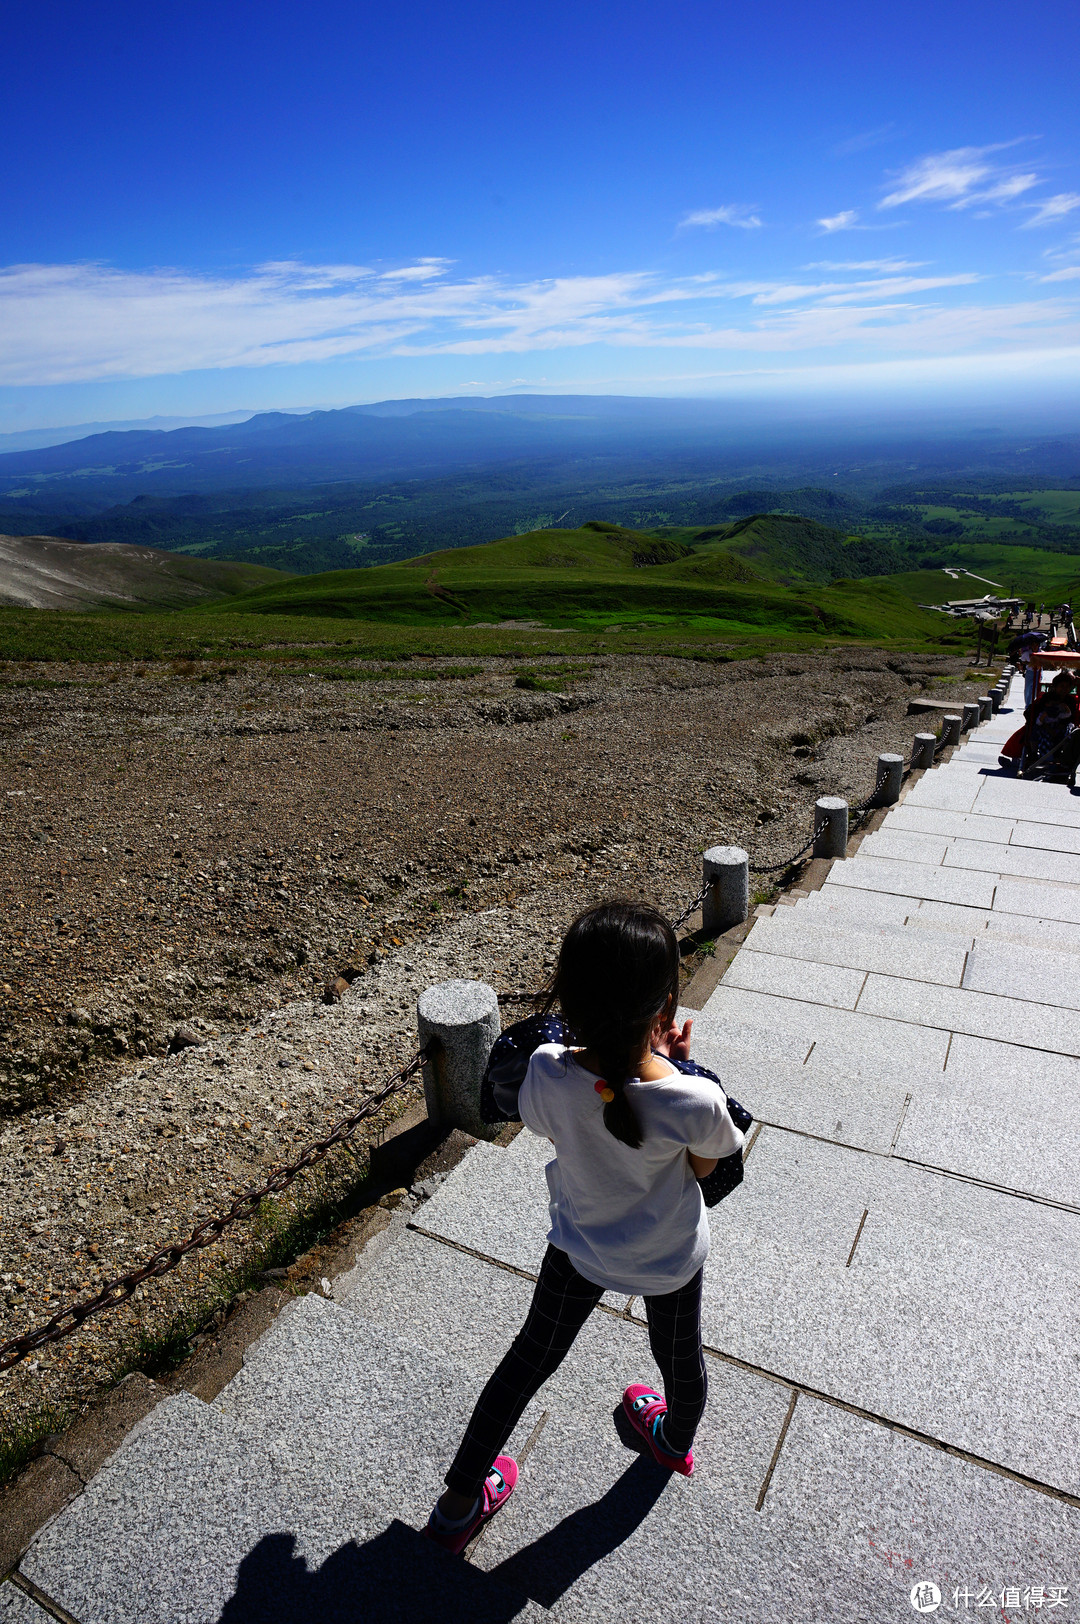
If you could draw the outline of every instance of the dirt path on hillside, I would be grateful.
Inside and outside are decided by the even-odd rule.
[[[955,703],[982,690],[955,660],[850,652],[725,663],[625,657],[527,662],[529,672],[563,684],[563,692],[516,686],[524,662],[479,659],[472,668],[414,659],[389,681],[328,681],[299,667],[8,667],[0,691],[2,902],[0,909],[0,1180],[0,1341],[177,1235],[318,1130],[411,1052],[415,993],[446,975],[479,975],[502,990],[536,986],[573,911],[610,891],[643,895],[674,914],[698,888],[701,850],[715,842],[744,844],[761,864],[776,860],[807,839],[816,794],[866,796],[879,750],[907,748],[920,722],[906,715],[908,698],[930,686]],[[64,1350],[0,1380],[0,1409],[90,1390],[136,1310],[89,1327]],[[361,972],[345,1002],[330,1009],[317,1002],[323,986],[348,962]],[[198,1277],[151,1287],[157,1309],[176,1305]]]

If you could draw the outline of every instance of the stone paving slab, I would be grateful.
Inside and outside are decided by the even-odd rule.
[[[893,924],[902,926],[910,913],[920,908],[921,899],[900,894],[878,892],[847,886],[838,882],[831,886],[827,885],[798,901],[792,912],[797,915],[826,912],[834,916],[841,915],[882,926]]]
[[[859,1004],[859,1012],[951,1032],[964,1033],[1067,1055],[1080,1055],[1080,1022],[1070,1010],[1016,998],[938,986],[871,974],[868,978]]]
[[[1080,1207],[1080,1060],[1027,1049],[1018,1065],[1016,1051],[990,1040],[957,1036],[950,1049],[948,1064],[937,1091],[924,1086],[913,1093],[896,1145],[896,1156],[1051,1201]],[[1002,1110],[1003,1094],[1007,1094],[1008,1110]]]
[[[873,1015],[836,1009],[720,985],[698,1017],[695,1033],[705,1041],[713,1034],[723,1042],[728,1020],[759,1028],[762,1051],[767,1053],[769,1032],[782,1029],[789,1040],[806,1044],[805,1055],[813,1044],[813,1059],[819,1065],[832,1065],[849,1074],[860,1073],[891,1079],[922,1077],[942,1070],[948,1048],[948,1033],[933,1031],[912,1022],[885,1021]]]
[[[941,866],[949,843],[946,837],[924,833],[883,827],[866,835],[858,849],[858,860],[868,857],[877,857],[924,863],[933,866]]]
[[[319,1332],[293,1344],[303,1374],[320,1373],[322,1412],[309,1402],[300,1427],[303,1392],[280,1371],[279,1395],[289,1395],[290,1410],[248,1418],[243,1422],[184,1393],[164,1402],[130,1437],[87,1489],[35,1542],[21,1564],[24,1572],[84,1624],[254,1624],[271,1616],[292,1622],[399,1619],[396,1597],[410,1594],[405,1616],[424,1616],[422,1601],[460,1620],[477,1616],[478,1594],[470,1575],[447,1575],[418,1533],[471,1406],[470,1371],[452,1361],[362,1326],[354,1315],[311,1296],[289,1315],[293,1328]],[[496,1601],[494,1617],[537,1617],[518,1596],[511,1607],[496,1587],[484,1586]],[[332,1334],[343,1327],[349,1333],[350,1364]],[[295,1607],[284,1608],[282,1590],[295,1594]]]
[[[966,989],[1080,1011],[1080,968],[1076,954],[1055,952],[1042,948],[1030,947],[1022,954],[1016,953],[1015,944],[977,938],[968,956],[962,985]]]
[[[908,926],[892,926],[886,931],[852,927],[842,929],[791,909],[756,922],[735,962],[761,952],[801,960],[845,966],[849,969],[912,977],[941,984],[960,986],[968,951],[963,944],[948,941],[937,944],[925,935],[912,941]]]
[[[481,1543],[475,1558],[490,1574],[520,1584],[563,1624],[603,1618],[650,1623],[842,1624],[906,1618],[913,1581],[934,1579],[948,1596],[958,1579],[976,1592],[985,1583],[999,1590],[1022,1573],[1028,1583],[1075,1583],[1080,1518],[1074,1508],[810,1397],[799,1397],[761,1512],[755,1510],[757,1487],[745,1466],[749,1451],[733,1460],[723,1428],[739,1421],[733,1405],[716,1421],[718,1374],[712,1365],[713,1398],[699,1437],[694,1478],[661,1483],[646,1462],[633,1462],[599,1426],[584,1434],[549,1421],[526,1468],[518,1493]]]
[[[0,1583],[0,1624],[50,1624],[52,1616],[40,1607],[22,1591],[10,1581]]]
[[[269,1464],[227,1417],[189,1394],[166,1399],[130,1436],[82,1494],[44,1530],[21,1560],[21,1571],[84,1624],[214,1624],[233,1590],[239,1563],[267,1532],[294,1526],[287,1462]]]
[[[1080,886],[1080,857],[1058,851],[1011,845],[1003,848],[1000,844],[961,839],[949,843],[944,859],[945,866],[988,871],[1002,875],[1049,881],[1057,885]]]
[[[1076,924],[1080,924],[1080,888],[1071,888],[1004,876],[997,884],[994,901],[994,911]]]
[[[537,1275],[546,1249],[550,1218],[545,1168],[555,1155],[553,1145],[524,1128],[506,1149],[482,1144],[475,1146],[417,1215],[417,1225],[430,1233],[465,1246],[504,1263]],[[605,1292],[602,1302],[621,1310],[626,1306],[626,1294]]]
[[[853,1010],[865,981],[865,972],[832,965],[760,952],[739,952],[723,977],[723,986],[810,1000],[818,1005]]]
[[[912,804],[906,800],[888,813],[881,827],[883,831],[970,838],[1007,844],[1016,825],[1013,820],[980,816],[975,814],[953,813]]]
[[[709,1215],[715,1246],[705,1277],[704,1325],[707,1343],[728,1354],[1075,1494],[1080,1486],[1080,1407],[1075,1400],[1075,1355],[1080,1319],[1070,1260],[1080,1242],[1080,1216],[912,1166],[765,1128],[748,1158],[746,1183]]]
[[[347,1295],[334,1298],[369,1326],[382,1325],[391,1330],[401,1321],[402,1304],[408,1304],[410,1337],[433,1349],[451,1345],[454,1357],[474,1373],[469,1392],[474,1399],[524,1322],[533,1293],[532,1282],[415,1231],[405,1231]],[[655,1382],[660,1378],[639,1325],[599,1310],[590,1317],[566,1360],[524,1417],[526,1436],[541,1407],[596,1408],[599,1394],[610,1391],[612,1405],[631,1380]],[[252,1408],[252,1389],[246,1389],[245,1406]]]
[[[824,891],[835,887],[858,888],[979,908],[993,907],[995,883],[993,876],[968,870],[960,871],[909,861],[859,856],[852,860],[834,865],[825,882]]]
[[[1059,824],[1072,828],[1080,827],[1080,797],[1072,795],[1065,785],[1023,781],[1004,776],[982,778],[973,807],[964,810],[973,810],[982,815],[1047,824]],[[915,794],[922,786],[924,778],[911,794]]]
[[[904,804],[908,806],[925,807],[957,812],[968,813],[973,811],[983,781],[976,776],[965,773],[949,774],[943,769],[937,769],[928,773],[908,791]]]
[[[755,1506],[790,1400],[786,1387],[709,1360],[710,1400],[695,1446],[696,1468],[691,1480],[665,1473],[620,1440],[608,1413],[568,1421],[557,1412],[552,1413],[526,1465],[517,1493],[480,1543],[473,1560],[509,1588],[521,1588],[559,1621],[620,1619],[648,1624],[693,1620],[776,1618],[750,1604],[750,1538],[757,1534]]]
[[[903,1115],[908,1095],[906,1080],[845,1074],[834,1063],[818,1064],[816,1048],[806,1064],[790,1065],[727,1045],[719,1033],[694,1034],[694,1057],[717,1074],[728,1093],[743,1103],[759,1122],[770,1123],[851,1146],[888,1153]]]
[[[1080,855],[1080,828],[1021,821],[1014,824],[1011,842],[1013,846],[1034,848]]]
[[[417,1221],[429,1232],[536,1275],[546,1249],[549,1226],[548,1195],[544,1169],[555,1153],[552,1145],[523,1129],[507,1149],[481,1144],[473,1148],[417,1215]]]
[[[1080,1575],[1080,1512],[1066,1504],[805,1395],[798,1400],[762,1513],[771,1549],[792,1551],[791,1567],[800,1582],[789,1611],[779,1607],[773,1617],[790,1619],[792,1624],[849,1624],[855,1620],[880,1621],[915,1617],[908,1598],[914,1582],[935,1582],[946,1600],[938,1617],[962,1617],[953,1609],[954,1589],[963,1586],[976,1595],[985,1585],[999,1596],[1006,1585],[1067,1585],[1072,1598]],[[1018,1610],[1005,1615],[1018,1620],[1036,1615]]]

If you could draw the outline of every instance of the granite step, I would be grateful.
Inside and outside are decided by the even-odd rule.
[[[532,1603],[463,1564],[453,1564],[418,1533],[475,1399],[475,1375],[469,1366],[377,1327],[314,1295],[287,1309],[249,1356],[249,1363],[212,1405],[184,1393],[163,1401],[133,1432],[81,1495],[40,1534],[20,1563],[21,1571],[83,1624],[251,1624],[270,1617],[297,1623],[397,1618],[395,1597],[408,1593],[410,1617],[540,1619]]]

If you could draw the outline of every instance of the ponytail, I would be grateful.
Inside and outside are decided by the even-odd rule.
[[[601,1068],[602,1084],[613,1096],[603,1104],[604,1127],[618,1140],[634,1150],[643,1143],[642,1129],[625,1088],[655,1020],[678,999],[679,951],[674,931],[661,914],[646,905],[616,900],[599,904],[576,917],[566,934],[545,1006],[548,1011],[558,1003],[576,1039],[594,1055]]]

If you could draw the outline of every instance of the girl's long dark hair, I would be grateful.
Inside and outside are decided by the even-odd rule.
[[[680,958],[677,940],[667,919],[647,905],[616,899],[601,903],[578,914],[565,935],[545,1008],[558,1004],[577,1041],[595,1056],[614,1099],[604,1104],[603,1117],[608,1131],[627,1146],[638,1149],[642,1142],[641,1127],[625,1090],[632,1068],[643,1049],[653,1023],[678,996]]]

